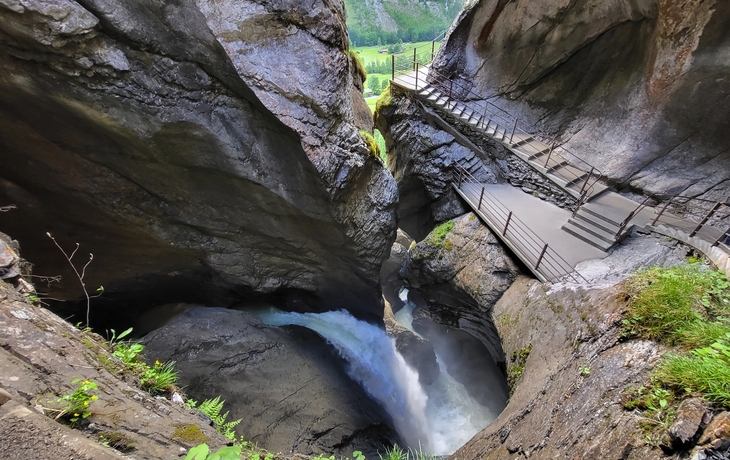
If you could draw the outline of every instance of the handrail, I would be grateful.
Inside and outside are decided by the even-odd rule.
[[[473,91],[467,89],[467,95],[474,95],[478,98],[471,97],[469,103],[454,98],[454,80],[448,80],[449,84],[446,107],[448,109],[455,107],[456,101],[474,114],[480,114],[477,124],[487,131],[493,122],[495,126],[495,134],[498,130],[503,136],[503,140],[507,138],[506,127],[512,124],[512,129],[509,141],[510,148],[521,147],[521,151],[528,156],[537,155],[549,148],[550,152],[545,168],[548,174],[558,177],[567,183],[566,188],[571,185],[582,183],[580,195],[585,191],[587,196],[591,196],[596,184],[602,176],[598,170],[562,146],[557,146],[554,141],[551,146],[541,140],[537,134],[526,131],[519,126],[519,119],[512,116],[507,112],[487,100],[480,99]],[[572,169],[561,167],[571,165],[576,163],[581,163],[591,168],[587,171],[577,168],[588,175],[578,175]],[[522,144],[514,142],[515,134],[523,139],[530,138],[544,144],[539,148],[529,143]],[[438,72],[430,67],[427,71],[428,78],[431,82],[440,80],[431,78],[434,73],[438,78]],[[412,73],[413,69],[402,64],[400,74]],[[553,167],[547,168],[551,156],[554,160]],[[464,92],[457,81],[457,92]],[[565,158],[565,153],[573,158],[572,162]],[[417,67],[422,68],[421,63],[414,60]],[[417,83],[420,77],[416,74]],[[559,148],[561,153],[556,152]],[[483,100],[484,104],[480,104]]]
[[[457,162],[456,166],[457,176],[457,188],[467,184],[481,187],[479,203],[471,204],[491,223],[494,230],[499,232],[502,238],[515,244],[509,245],[532,270],[541,274],[549,281],[555,281],[562,278],[569,278],[578,283],[587,282],[578,272],[553,249],[492,194],[467,170]]]

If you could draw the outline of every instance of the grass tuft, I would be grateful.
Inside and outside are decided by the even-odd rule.
[[[667,268],[654,267],[637,273],[625,284],[629,300],[629,306],[622,332],[625,337],[635,337],[653,340],[662,344],[676,347],[675,351],[664,356],[653,372],[651,385],[648,390],[631,396],[629,405],[648,410],[655,410],[653,399],[663,403],[661,409],[676,396],[700,395],[708,401],[730,407],[730,284],[724,272],[706,268],[696,262],[686,266]],[[665,389],[672,393],[664,394]]]
[[[439,225],[431,232],[430,241],[434,246],[440,246],[444,244],[447,234],[452,230],[454,226],[454,222],[450,220],[443,223]]]

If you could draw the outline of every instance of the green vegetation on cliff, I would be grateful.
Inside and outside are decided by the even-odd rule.
[[[696,263],[681,267],[663,268],[657,267],[642,271],[634,275],[626,284],[626,292],[629,298],[629,309],[623,323],[624,337],[649,339],[675,348],[664,356],[654,371],[651,384],[633,391],[625,405],[629,408],[639,408],[653,410],[663,409],[671,400],[692,396],[700,396],[710,402],[730,407],[730,284],[724,272],[709,269]]]

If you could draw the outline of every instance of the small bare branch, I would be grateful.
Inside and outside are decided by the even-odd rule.
[[[89,327],[90,309],[90,299],[98,297],[103,293],[103,288],[100,288],[100,294],[93,297],[90,296],[86,288],[84,280],[86,267],[87,268],[93,260],[93,254],[89,253],[89,259],[83,267],[80,274],[78,270],[72,261],[72,259],[80,247],[79,243],[76,243],[76,246],[70,256],[66,252],[48,231],[47,235],[54,243],[63,254],[80,282],[81,286],[86,298],[87,307],[86,322],[86,327]]]
[[[0,206],[0,212],[7,212],[14,209],[16,209],[18,208],[14,205],[7,205],[3,206]]]

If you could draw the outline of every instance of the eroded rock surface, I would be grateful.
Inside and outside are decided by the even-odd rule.
[[[6,460],[53,458],[101,459],[128,458],[115,451],[112,447],[128,453],[134,458],[168,460],[204,440],[215,449],[229,442],[197,415],[163,397],[155,398],[135,386],[133,377],[125,375],[123,364],[111,355],[106,340],[95,334],[81,331],[44,308],[31,305],[9,285],[0,280],[0,388],[13,399],[7,400],[0,391],[0,424],[4,438],[0,445],[0,457]],[[89,405],[91,415],[72,429],[53,420],[59,408],[57,399],[76,390],[77,385],[71,383],[75,379],[88,380],[98,384],[97,399]],[[174,436],[179,427],[192,429],[200,437],[193,439],[181,439]],[[102,446],[103,435],[111,447]]]
[[[545,2],[492,0],[479,0],[463,11],[452,28],[447,42],[440,50],[434,66],[441,74],[457,78],[456,86],[465,85],[548,136],[557,136],[558,141],[621,185],[639,188],[646,192],[700,196],[712,200],[723,200],[728,196],[730,172],[728,155],[730,107],[727,103],[730,92],[729,68],[730,38],[726,33],[730,16],[730,3],[719,0],[701,2],[661,0],[584,2],[553,0]]]
[[[380,316],[382,307],[377,286],[378,269],[394,237],[396,188],[388,172],[369,154],[353,123],[350,62],[344,52],[346,41],[342,5],[338,2],[267,4],[184,0],[175,4],[109,0],[0,2],[0,201],[18,206],[3,216],[4,230],[20,239],[27,257],[37,261],[40,274],[62,274],[67,282],[54,292],[55,297],[80,298],[81,291],[70,292],[75,277],[44,232],[50,231],[69,252],[80,242],[79,258],[95,254],[85,281],[89,287],[105,286],[111,309],[132,311],[135,305],[207,299],[224,306],[247,294],[279,292],[287,299],[297,292],[312,293],[303,309],[349,308],[361,316]]]
[[[396,441],[396,435],[386,425],[380,408],[373,403],[360,386],[345,374],[343,361],[325,341],[310,330],[294,327],[284,329],[265,326],[258,318],[241,311],[196,307],[145,337],[148,356],[163,360],[175,360],[181,374],[181,382],[197,401],[218,396],[227,400],[226,410],[230,409],[230,419],[244,418],[237,429],[245,438],[275,452],[311,454],[324,453],[351,456],[353,450],[360,450],[372,455],[386,443]]]
[[[619,342],[619,327],[624,303],[616,288],[586,288],[568,285],[544,285],[521,276],[494,306],[493,316],[507,356],[516,356],[531,347],[522,373],[507,406],[497,420],[455,453],[454,459],[508,459],[529,457],[546,458],[563,455],[567,448],[575,458],[613,458],[640,459],[663,458],[661,451],[646,445],[639,415],[624,410],[620,400],[626,386],[642,384],[663,351],[657,344],[645,341]]]
[[[505,359],[501,349],[500,340],[491,321],[491,312],[494,305],[517,277],[520,270],[510,254],[489,229],[471,212],[455,219],[453,228],[440,244],[435,243],[432,234],[410,249],[401,273],[408,287],[416,290],[424,298],[429,310],[438,321],[460,328],[479,338],[488,349],[496,363],[504,363]]]

